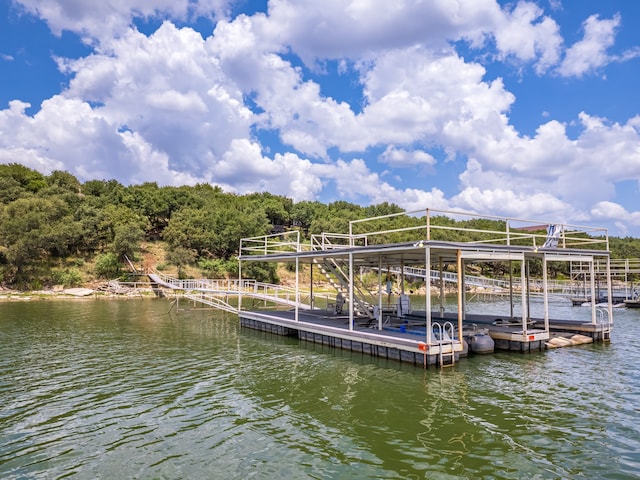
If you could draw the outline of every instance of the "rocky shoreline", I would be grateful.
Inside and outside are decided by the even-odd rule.
[[[140,287],[115,286],[101,285],[94,288],[89,287],[71,288],[58,288],[28,291],[22,291],[6,289],[0,289],[0,301],[20,301],[43,300],[51,300],[56,299],[71,300],[94,299],[99,298],[103,299],[122,298],[137,298],[154,297],[157,295],[150,286]]]

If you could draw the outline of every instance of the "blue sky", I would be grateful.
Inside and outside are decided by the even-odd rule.
[[[389,201],[409,210],[424,208],[460,210],[543,221],[606,227],[615,236],[640,236],[640,32],[640,2],[583,0],[578,2],[555,0],[500,2],[493,0],[422,1],[290,0],[105,0],[97,3],[72,0],[0,0],[0,163],[18,162],[45,173],[63,169],[84,180],[114,178],[126,185],[151,181],[165,186],[209,182],[231,192],[268,191],[300,200],[345,200],[365,205]]]

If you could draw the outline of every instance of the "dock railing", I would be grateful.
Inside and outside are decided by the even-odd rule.
[[[368,244],[389,243],[389,238],[411,238],[407,233],[417,233],[412,238],[416,240],[440,240],[457,237],[453,232],[466,232],[472,239],[472,243],[479,243],[528,246],[539,248],[551,246],[555,248],[583,248],[587,247],[608,250],[608,232],[606,228],[558,223],[551,224],[543,221],[486,215],[457,211],[429,209],[402,212],[364,219],[350,220],[349,225],[349,238],[363,240]],[[411,223],[406,226],[402,225],[395,228],[379,229],[383,223],[391,224],[395,221],[399,223]],[[375,237],[381,237],[383,241],[377,241]]]
[[[511,245],[516,246],[529,246],[535,249],[555,248],[562,249],[589,249],[609,251],[608,232],[606,228],[531,220],[512,217],[496,216],[450,210],[426,209],[407,211],[374,217],[349,221],[349,233],[326,232],[311,235],[309,243],[301,243],[300,230],[291,230],[280,233],[240,239],[240,257],[246,258],[253,255],[281,254],[285,252],[296,253],[307,251],[325,251],[343,249],[351,247],[424,240],[433,240],[454,241],[458,237],[462,243]]]
[[[262,300],[293,306],[297,303],[306,307],[311,300],[309,292],[299,288],[296,294],[296,288],[277,284],[272,284],[251,279],[179,279],[156,271],[154,275],[158,277],[164,285],[170,288],[187,292],[203,292],[209,295],[243,295]]]
[[[239,281],[238,279],[179,279],[161,272],[156,271],[152,273],[159,278],[165,285],[176,290],[195,291],[203,291],[236,292],[240,290]]]
[[[290,287],[277,284],[271,284],[250,279],[244,279],[240,281],[242,295],[250,295],[255,298],[293,306],[297,303],[306,306],[310,306],[311,302],[310,292],[300,288]],[[297,294],[301,295],[298,298]]]
[[[334,233],[323,233],[316,235],[311,235],[310,245],[312,250],[319,250],[323,251],[330,250],[342,249],[354,246],[367,246],[367,235],[354,235]]]
[[[626,278],[632,275],[640,276],[640,259],[636,258],[629,258],[625,259],[610,259],[610,273],[612,278]],[[585,275],[590,273],[590,266],[589,262],[575,261],[571,263],[571,275],[576,276]],[[602,276],[607,274],[607,262],[602,259],[596,259],[594,262],[594,274]]]
[[[300,230],[293,230],[280,233],[240,239],[240,255],[263,255],[287,252],[297,252],[301,251],[300,234]]]

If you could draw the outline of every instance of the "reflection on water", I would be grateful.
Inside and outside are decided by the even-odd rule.
[[[503,353],[469,357],[453,368],[424,370],[420,368],[239,328],[237,317],[209,310],[169,312],[168,300],[137,300],[133,301],[50,301],[0,304],[0,478],[10,478],[332,478],[637,478],[640,474],[640,375],[636,368],[640,355],[634,346],[640,333],[640,311],[618,311],[612,344],[589,345],[528,354]]]

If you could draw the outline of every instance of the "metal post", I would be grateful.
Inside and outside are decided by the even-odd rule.
[[[613,299],[612,294],[611,275],[611,271],[610,258],[611,257],[607,256],[606,265],[607,274],[608,294],[608,308],[609,322],[613,317],[613,304],[612,306]],[[628,258],[627,261],[628,263]]]
[[[547,257],[546,252],[543,256],[543,289],[544,311],[544,322],[545,330],[548,334],[549,330],[549,313],[548,290],[548,284],[547,261]]]
[[[238,312],[239,314],[242,310],[242,292],[243,288],[242,281],[242,262],[239,258],[238,265],[238,273],[239,277],[238,282]]]
[[[310,264],[310,302],[311,308],[313,311],[314,307],[314,303],[313,286],[313,260]]]
[[[379,255],[378,262],[378,316],[377,320],[378,326],[378,330],[382,330],[383,324],[382,296],[382,257],[383,256]]]
[[[523,256],[521,263],[521,291],[522,313],[522,317],[523,335],[526,335],[526,323],[528,315],[527,306],[527,297],[526,286],[527,282],[526,275],[526,260]]]
[[[629,299],[630,297],[630,286],[628,282],[629,263],[629,259],[625,259],[625,272],[624,276],[625,292],[625,299]],[[608,275],[609,281],[610,279],[610,271],[609,269]]]
[[[296,303],[295,308],[295,321],[298,322],[299,320],[299,304],[300,300],[299,283],[299,257],[296,256],[296,263],[295,261],[296,270],[295,275],[296,273],[295,290],[295,299]]]
[[[354,246],[353,235],[353,226],[352,222],[354,221],[349,221],[349,246],[352,247]]]
[[[527,315],[526,320],[528,321],[530,318],[530,276],[531,278],[530,269],[530,260],[527,260],[526,265],[526,280],[527,278],[526,287],[527,309]],[[524,324],[523,327],[523,331],[526,335],[526,324]]]
[[[427,345],[431,345],[432,327],[431,303],[430,284],[430,270],[431,262],[430,247],[427,245],[425,248],[425,264],[427,275],[425,281],[426,288],[425,297],[426,319],[426,341]]]
[[[445,293],[443,273],[443,265],[442,258],[440,255],[439,260],[439,267],[440,289],[440,316],[444,318],[445,304]]]
[[[353,331],[354,327],[354,280],[353,276],[354,272],[353,263],[353,254],[351,251],[349,254],[349,300],[349,331]]]
[[[514,319],[514,314],[513,293],[513,261],[509,259],[509,288],[510,310],[510,319]]]
[[[592,256],[590,264],[590,279],[591,301],[592,324],[596,324],[596,302],[597,304],[595,281],[595,274],[594,259]]]
[[[457,258],[458,290],[458,327],[460,332],[462,332],[462,323],[464,312],[464,284],[463,286],[464,274],[463,267],[462,250],[458,249],[457,252]]]

